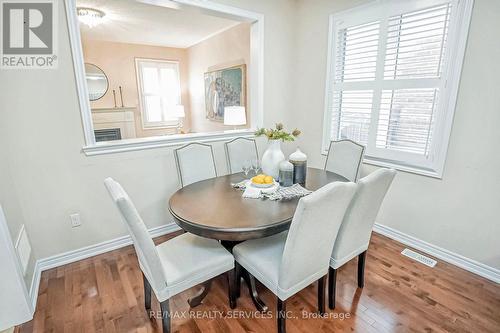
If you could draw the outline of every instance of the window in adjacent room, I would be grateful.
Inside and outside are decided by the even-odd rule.
[[[327,149],[329,141],[347,138],[365,145],[367,162],[440,177],[442,173],[455,105],[459,79],[470,17],[470,1],[397,1],[393,0],[361,7],[333,15],[330,24],[330,46],[323,150]]]
[[[136,59],[136,69],[138,74],[140,107],[142,112],[144,127],[156,127],[177,126],[179,121],[175,111],[181,104],[181,92],[179,74],[179,66],[178,62],[174,62],[158,60],[140,59]]]

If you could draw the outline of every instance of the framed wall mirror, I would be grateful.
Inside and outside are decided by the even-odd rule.
[[[104,96],[109,88],[109,84],[108,79],[106,75],[102,69],[95,65],[89,63],[85,63],[85,74],[88,90],[89,101],[94,101],[98,100]]]
[[[82,150],[88,155],[140,149],[198,141],[216,141],[238,136],[252,136],[256,128],[261,127],[263,119],[263,23],[264,17],[260,14],[208,1],[187,0],[163,1],[139,1],[135,0],[109,1],[67,0],[67,13],[83,122],[87,144]],[[117,133],[119,129],[121,135],[109,140],[97,135],[103,131]],[[234,109],[239,112],[235,122]],[[150,28],[144,31],[145,24]]]

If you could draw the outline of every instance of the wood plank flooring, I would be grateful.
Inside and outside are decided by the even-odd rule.
[[[294,318],[286,320],[288,333],[310,332],[500,332],[500,285],[494,283],[441,261],[433,269],[400,255],[403,245],[380,235],[374,233],[367,256],[364,289],[358,289],[356,281],[356,258],[338,271],[336,310],[327,310],[327,318],[317,318],[317,284],[309,286],[287,301],[287,308]],[[33,320],[17,328],[15,332],[161,332],[161,320],[150,319],[144,308],[142,279],[133,246],[121,249],[47,271],[42,274],[36,313]],[[194,309],[188,308],[187,299],[197,292],[196,287],[171,298],[171,310],[174,314],[172,321],[172,332],[243,332],[268,333],[277,332],[274,314],[276,307],[275,297],[261,285],[257,286],[262,298],[271,308],[271,315],[256,313],[244,283],[235,311],[230,310],[227,297],[227,280],[222,276],[216,279],[209,294],[202,305]],[[158,311],[159,307],[153,296],[153,309]],[[169,239],[171,235],[155,240],[159,242]]]

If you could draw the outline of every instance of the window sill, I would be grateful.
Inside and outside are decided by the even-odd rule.
[[[442,179],[442,171],[440,172],[436,170],[420,167],[408,165],[400,163],[397,163],[393,161],[377,159],[372,157],[364,156],[363,163],[365,164],[382,167],[391,168],[395,169],[399,171],[402,171],[418,175],[430,177],[440,179]],[[321,155],[327,155],[327,151],[323,151]]]
[[[237,137],[253,137],[255,129],[243,129],[241,130],[231,130],[219,132],[207,133],[201,133],[179,134],[164,136],[160,136],[145,138],[130,139],[115,141],[101,142],[83,147],[82,151],[88,156],[100,155],[142,150],[183,145],[192,142],[212,142],[228,140]]]
[[[397,170],[419,175],[440,179],[442,179],[442,173],[432,169],[430,169],[393,162],[394,161],[388,161],[376,159],[369,157],[364,157],[363,163],[376,166],[391,168],[393,168]]]

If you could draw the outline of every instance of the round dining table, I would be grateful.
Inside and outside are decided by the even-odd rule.
[[[246,240],[267,237],[288,230],[296,209],[299,199],[281,200],[257,199],[243,198],[241,190],[231,186],[245,179],[243,172],[204,180],[185,186],[174,193],[169,200],[169,210],[177,224],[184,230],[199,236],[219,240],[230,252],[234,245]],[[327,184],[335,181],[348,182],[346,178],[334,173],[320,169],[308,168],[304,187],[309,190],[314,191]],[[258,296],[255,284],[255,279],[244,270],[242,277],[248,285],[253,302],[259,311],[267,311],[267,307]],[[210,288],[210,282],[207,282],[199,293],[188,302],[193,307],[200,304]]]

